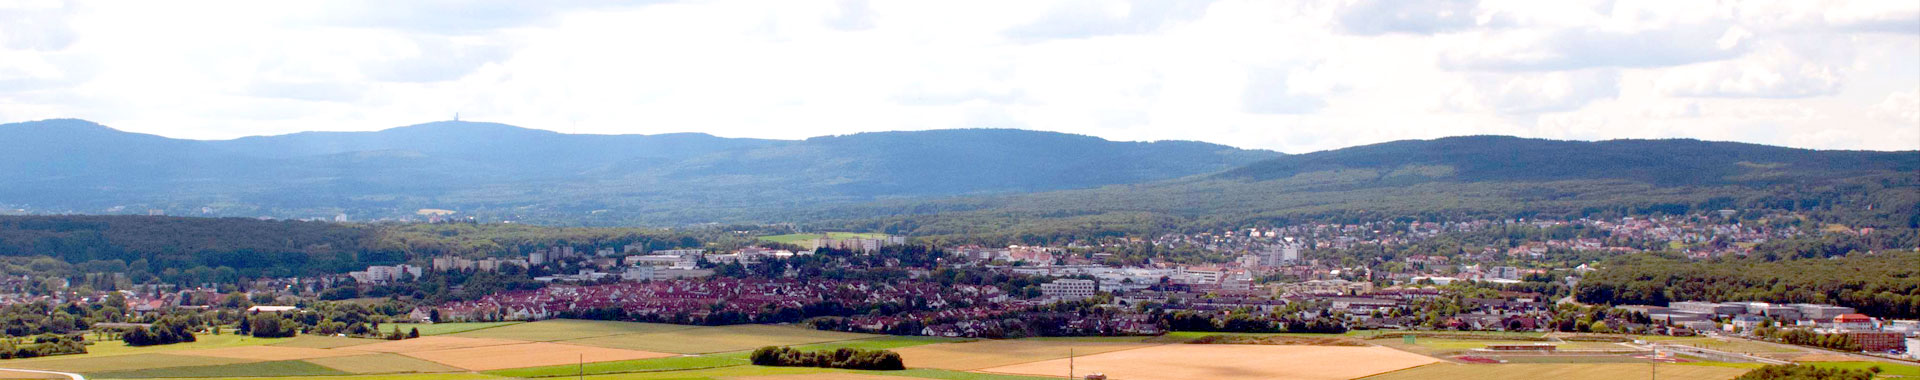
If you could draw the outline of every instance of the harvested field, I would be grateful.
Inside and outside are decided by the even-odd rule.
[[[351,356],[320,358],[304,360],[307,362],[345,372],[357,374],[414,373],[459,372],[464,370],[421,359],[395,354],[381,353]]]
[[[1288,345],[1207,345],[1179,344],[1119,351],[1073,358],[1073,367],[1081,374],[1101,372],[1115,379],[1134,380],[1177,380],[1192,379],[1247,380],[1285,379],[1300,380],[1345,380],[1439,362],[1433,358],[1381,347],[1292,346]],[[982,369],[985,372],[1041,376],[1065,374],[1069,369],[1068,358]]]
[[[892,350],[902,355],[906,366],[910,368],[931,368],[955,370],[971,370],[1063,358],[1069,356],[1069,349],[1075,356],[1158,346],[1154,344],[1137,343],[1021,340],[987,340],[973,342],[923,345]]]
[[[431,336],[418,338],[339,348],[336,350],[351,351],[400,353],[443,350],[465,348],[529,343],[524,341],[443,336]]]
[[[912,377],[887,376],[877,375],[846,373],[819,373],[815,374],[774,375],[758,376],[726,377],[720,379],[727,380],[902,380],[917,379]]]
[[[1646,364],[1624,364],[1604,363],[1582,364],[1462,364],[1442,363],[1429,365],[1362,378],[1366,380],[1533,380],[1544,379],[1567,380],[1607,380],[1642,379],[1648,377],[1650,366]],[[1750,369],[1713,366],[1682,365],[1661,365],[1656,369],[1661,380],[1732,380]]]
[[[269,361],[292,360],[345,356],[364,355],[366,352],[314,348],[271,346],[256,346],[254,347],[235,347],[172,352],[171,354],[240,359],[259,361]]]
[[[749,350],[765,346],[797,345],[872,338],[878,335],[825,331],[799,327],[766,325],[733,325],[727,326],[684,329],[659,333],[614,335],[567,341],[562,343],[649,351],[694,354]]]
[[[500,326],[457,333],[449,335],[460,337],[517,340],[524,341],[559,341],[615,335],[655,333],[700,328],[696,326],[629,322],[557,319]]]
[[[405,355],[467,370],[480,371],[517,368],[562,365],[570,363],[617,361],[677,356],[676,354],[541,342],[451,349],[447,350],[406,352]]]
[[[387,340],[330,336],[314,335],[301,335],[286,341],[269,344],[269,346],[311,348],[328,349],[386,342]]]
[[[24,362],[8,362],[7,366],[13,368],[47,370],[85,373],[174,367],[216,365],[253,362],[253,360],[166,354],[129,354],[123,355],[84,357]]]
[[[1254,345],[1294,345],[1363,347],[1368,345],[1355,339],[1334,337],[1281,336],[1211,335],[1184,342],[1188,344],[1231,344]]]

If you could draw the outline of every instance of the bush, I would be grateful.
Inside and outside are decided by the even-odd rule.
[[[899,354],[886,350],[869,350],[846,348],[808,352],[786,347],[767,346],[756,350],[750,356],[751,364],[767,366],[791,366],[870,370],[904,370],[904,364]]]
[[[284,318],[276,313],[261,313],[249,317],[247,321],[251,336],[262,338],[271,338],[292,337],[297,335],[300,326],[297,322]]]

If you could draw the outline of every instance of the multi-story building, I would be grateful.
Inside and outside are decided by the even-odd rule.
[[[1720,303],[1691,301],[1682,301],[1669,303],[1669,308],[1678,310],[1698,313],[1719,316],[1727,316],[1740,315],[1746,313],[1746,308],[1744,305]]]
[[[1092,297],[1096,291],[1096,282],[1092,280],[1072,279],[1060,279],[1047,283],[1041,284],[1042,295],[1050,299],[1063,300],[1077,300]]]
[[[1830,320],[1841,315],[1856,313],[1855,309],[1849,307],[1815,304],[1801,304],[1792,304],[1793,307],[1799,310],[1802,319],[1821,320]]]
[[[1875,331],[1852,331],[1845,334],[1864,351],[1873,352],[1885,352],[1902,350],[1906,348],[1906,337],[1902,334],[1897,332]]]

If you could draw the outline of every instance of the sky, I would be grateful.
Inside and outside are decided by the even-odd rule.
[[[962,128],[1016,128],[1086,134],[1114,140],[1196,140],[1293,154],[1404,139],[1491,134],[1556,139],[1691,138],[1823,149],[1920,150],[1920,1],[1541,1],[1535,0],[1433,1],[896,1],[828,0],[632,2],[576,1],[78,1],[0,0],[0,123],[78,117],[124,130],[181,138],[217,139],[311,131],[375,130],[459,117],[570,133],[633,134],[703,132],[726,137],[795,138],[875,131]]]

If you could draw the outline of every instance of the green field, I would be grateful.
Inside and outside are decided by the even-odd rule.
[[[559,341],[618,335],[657,333],[699,328],[694,326],[629,322],[557,319],[479,329],[450,334],[452,336],[476,338],[505,339],[527,341]]]
[[[171,378],[233,376],[323,376],[346,375],[350,373],[302,361],[272,361],[206,366],[194,366],[86,373],[90,377],[116,379],[149,378]]]
[[[413,374],[328,376],[323,378],[329,380],[488,380],[507,379],[500,377],[482,374],[462,373],[455,374]],[[201,377],[189,379],[198,380],[285,380],[289,377]]]
[[[703,355],[593,363],[582,366],[568,365],[487,371],[488,374],[513,377],[546,377],[572,375],[577,373],[596,374],[702,369],[747,365],[749,351],[735,351]],[[844,348],[873,349],[889,349],[930,344],[956,342],[964,340],[951,338],[895,336],[882,337],[793,346],[799,349],[811,351]]]
[[[820,233],[811,233],[807,234],[790,234],[766,236],[758,238],[761,240],[786,244],[793,244],[807,246],[810,244],[810,240],[821,237]],[[875,238],[886,237],[886,234],[876,233],[829,232],[825,234],[830,238],[834,239],[857,238]]]
[[[15,361],[0,361],[6,368],[16,368],[89,373],[176,367],[235,364],[254,362],[253,360],[153,353],[154,354],[129,354],[87,357],[78,356],[53,360]]]
[[[397,354],[381,353],[377,354],[307,359],[304,361],[345,372],[359,374],[418,373],[456,372],[465,372],[461,369],[433,362]]]
[[[1920,378],[1920,365],[1910,365],[1876,362],[1854,361],[1846,362],[1819,362],[1801,363],[1809,366],[1829,368],[1862,369],[1862,370],[1879,367],[1881,371],[1877,378]]]
[[[458,322],[425,324],[409,323],[393,323],[380,325],[383,330],[389,330],[396,326],[404,332],[414,328],[418,328],[422,336],[451,334],[518,324],[523,322],[513,321],[509,322]]]
[[[384,342],[386,340],[330,336],[308,335],[301,335],[286,341],[268,344],[272,346],[328,349],[333,348],[346,347]]]

